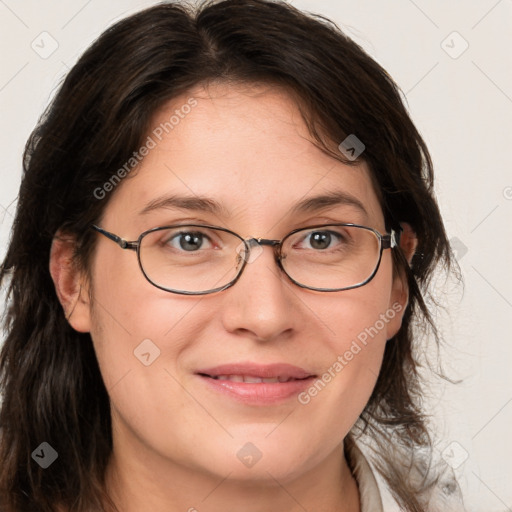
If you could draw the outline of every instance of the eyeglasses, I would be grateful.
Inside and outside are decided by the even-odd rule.
[[[352,289],[365,285],[375,276],[381,262],[383,250],[396,247],[399,242],[400,230],[383,235],[373,228],[349,223],[339,223],[324,225],[316,225],[293,230],[281,240],[254,238],[246,239],[227,229],[216,226],[192,224],[157,227],[143,232],[136,241],[128,241],[95,225],[91,227],[123,248],[136,251],[140,268],[147,280],[157,288],[174,293],[188,295],[201,295],[222,291],[234,285],[241,275],[247,263],[253,262],[266,244],[274,249],[276,263],[292,282],[300,287],[317,291],[330,292]]]

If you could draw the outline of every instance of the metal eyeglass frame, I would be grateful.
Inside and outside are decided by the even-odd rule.
[[[328,224],[314,225],[293,230],[280,240],[253,238],[246,239],[231,230],[217,226],[200,224],[189,224],[171,225],[152,228],[141,233],[136,241],[128,241],[96,225],[90,225],[94,230],[116,243],[121,248],[136,251],[139,267],[148,282],[157,288],[172,293],[187,295],[203,295],[222,291],[234,285],[240,277],[249,259],[252,246],[256,243],[262,246],[268,245],[273,248],[276,262],[285,275],[295,284],[302,288],[316,291],[329,292],[343,291],[360,287],[371,281],[376,274],[380,266],[383,250],[398,246],[402,229],[401,227],[396,231],[392,228],[390,233],[383,235],[378,231],[370,227],[351,223],[332,223]],[[176,290],[164,287],[152,281],[146,273],[141,262],[140,254],[141,240],[150,233],[161,230],[172,228],[188,228],[186,227],[211,228],[228,233],[237,237],[245,246],[247,254],[236,276],[228,284],[210,290],[195,292]],[[378,261],[374,270],[370,276],[362,282],[352,286],[335,289],[328,289],[312,287],[304,285],[292,278],[283,267],[281,261],[281,248],[284,241],[289,237],[298,232],[328,226],[343,226],[361,228],[373,232],[379,241],[380,248]]]

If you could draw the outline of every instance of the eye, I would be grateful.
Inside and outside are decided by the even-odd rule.
[[[210,238],[205,234],[199,231],[184,231],[175,234],[164,241],[164,244],[169,245],[171,248],[191,252],[212,248],[212,244]]]
[[[332,249],[336,244],[342,244],[346,241],[342,234],[329,230],[324,230],[322,231],[314,231],[310,232],[304,236],[303,241],[307,242],[306,249],[312,249],[319,250]]]

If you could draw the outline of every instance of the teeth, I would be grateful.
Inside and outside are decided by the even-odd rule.
[[[234,375],[220,375],[212,377],[217,380],[227,380],[235,382],[256,383],[276,383],[281,382],[279,383],[287,382],[294,379],[292,378],[284,377],[262,378],[250,376]]]
[[[265,381],[267,379],[257,378],[259,377],[245,376],[243,378],[245,383],[261,383]]]

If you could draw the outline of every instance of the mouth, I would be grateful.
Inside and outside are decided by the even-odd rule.
[[[262,365],[251,363],[241,363],[237,364],[223,365],[212,368],[199,370],[196,374],[207,385],[208,389],[248,405],[265,405],[281,403],[298,394],[311,384],[317,376],[311,372],[297,366],[282,363],[267,365]]]
[[[211,378],[215,380],[227,380],[233,382],[258,383],[281,383],[288,382],[296,380],[303,380],[308,378],[307,376],[303,379],[297,379],[292,377],[280,376],[275,377],[263,378],[255,376],[245,375],[220,375],[214,376],[200,373],[200,375]]]

